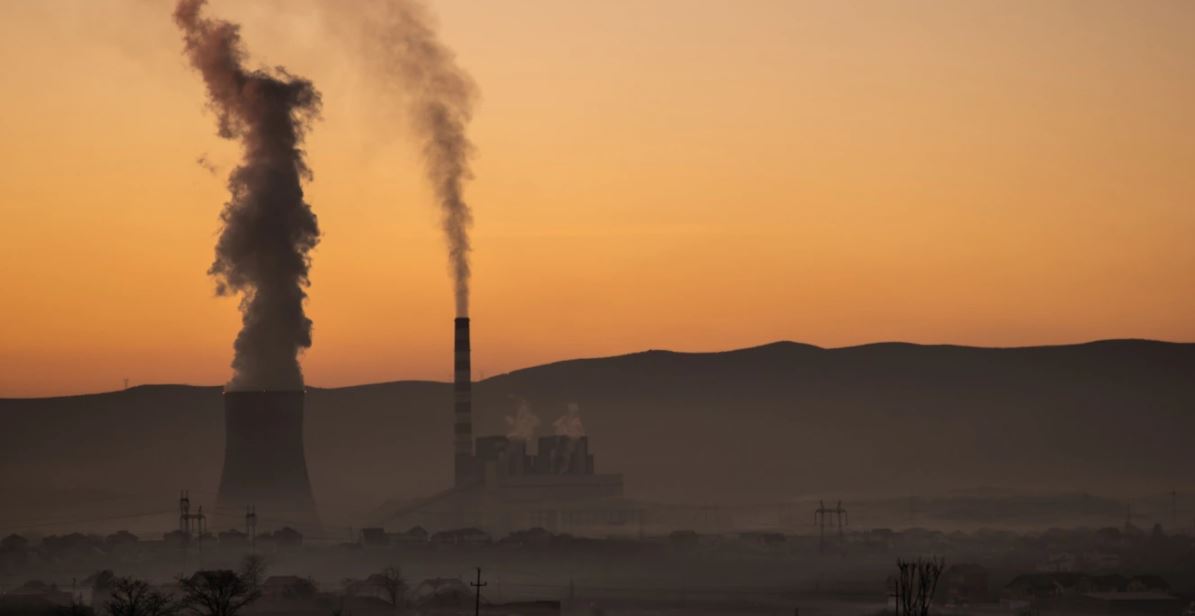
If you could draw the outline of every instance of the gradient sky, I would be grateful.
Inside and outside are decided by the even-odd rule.
[[[435,1],[444,36],[483,91],[473,130],[479,154],[468,198],[475,208],[474,363],[479,377],[552,360],[661,348],[715,351],[786,338],[831,347],[885,340],[1007,346],[1124,337],[1195,340],[1195,2],[1062,0],[845,2],[648,0],[487,2]],[[216,298],[207,274],[236,145],[217,139],[200,78],[186,66],[167,2],[142,0],[0,3],[0,94],[0,209],[5,237],[0,244],[0,397],[117,390],[123,383],[224,383],[239,318],[234,299]],[[320,17],[314,0],[245,3],[213,0],[210,14],[241,22],[253,63],[277,65],[312,79],[324,95],[324,114],[307,141],[314,176],[307,193],[325,233],[314,257],[309,306],[316,341],[303,360],[309,385],[334,386],[393,379],[450,378],[452,298],[437,215],[400,115],[330,24],[353,16]],[[217,167],[213,174],[195,161],[202,155]]]

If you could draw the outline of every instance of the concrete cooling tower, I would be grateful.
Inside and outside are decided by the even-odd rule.
[[[255,506],[259,527],[264,531],[289,526],[308,534],[320,528],[306,466],[303,435],[303,414],[305,393],[301,391],[227,391],[223,395],[226,427],[224,463],[217,498],[216,523],[213,528],[243,526],[246,506]]]

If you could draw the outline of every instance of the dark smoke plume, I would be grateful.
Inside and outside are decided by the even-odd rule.
[[[320,238],[316,216],[303,198],[301,180],[311,178],[300,147],[308,126],[318,115],[321,97],[310,81],[290,75],[281,67],[272,72],[244,69],[245,54],[237,25],[200,16],[206,0],[179,0],[173,17],[183,33],[186,54],[206,82],[210,103],[217,116],[220,137],[241,140],[245,157],[228,178],[231,197],[221,215],[223,226],[209,273],[217,279],[217,292],[222,295],[240,294],[243,325],[235,343],[234,373],[228,389],[298,390],[304,385],[297,355],[311,344],[312,324],[303,311],[310,264],[309,254]]]
[[[427,173],[442,212],[455,294],[457,316],[468,316],[471,244],[469,234],[472,218],[471,210],[463,197],[463,183],[472,177],[469,159],[474,149],[466,134],[477,92],[471,78],[456,64],[453,52],[439,41],[431,17],[424,5],[416,0],[388,0],[381,4],[378,18],[367,23],[367,43],[380,69],[396,82],[413,128],[421,143]]]

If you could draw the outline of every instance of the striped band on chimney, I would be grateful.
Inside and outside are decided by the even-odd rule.
[[[472,431],[471,381],[470,336],[470,320],[466,317],[455,318],[454,372],[454,475],[455,485],[459,486],[469,483],[474,476]]]

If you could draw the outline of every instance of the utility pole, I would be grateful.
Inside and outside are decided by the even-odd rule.
[[[197,522],[198,535],[197,536],[197,549],[200,555],[202,554],[202,543],[206,529],[205,517],[202,505],[197,508],[197,512],[194,516]]]
[[[819,505],[814,514],[814,522],[819,528],[819,553],[824,553],[825,529],[826,520],[825,515],[827,511],[825,507],[824,502],[819,500]]]
[[[181,536],[184,552],[191,539],[191,521],[193,517],[190,513],[190,502],[188,490],[181,490],[179,500],[179,529]]]
[[[188,548],[190,537],[190,513],[189,515],[190,503],[187,490],[181,490],[178,503],[179,511],[179,521],[180,545],[183,562],[186,562],[188,555]]]
[[[257,516],[255,510],[255,505],[247,505],[245,517],[246,523],[246,532],[249,541],[251,554],[255,553],[255,543],[257,520]]]
[[[475,616],[479,616],[480,612],[480,592],[481,588],[487,586],[488,584],[481,581],[481,568],[477,566],[476,571],[477,573],[476,582],[470,584],[475,588]]]

